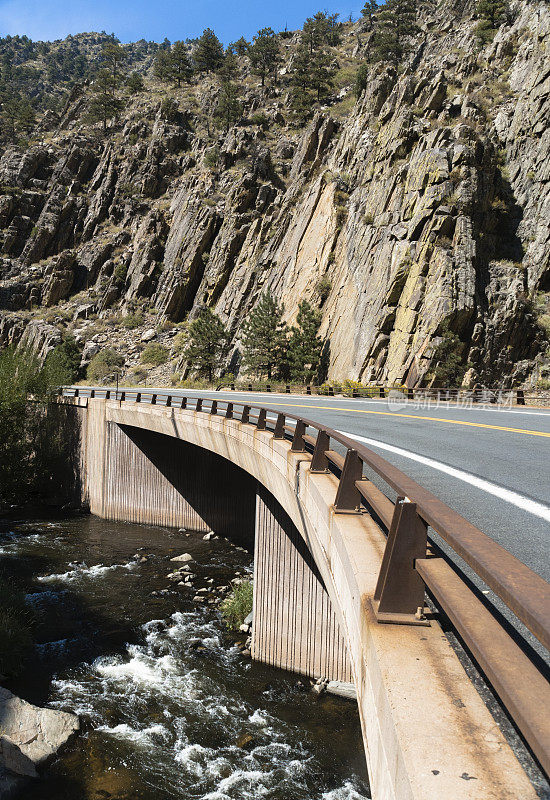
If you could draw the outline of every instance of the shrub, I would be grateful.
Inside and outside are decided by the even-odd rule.
[[[253,585],[251,581],[244,581],[236,585],[228,596],[222,603],[220,607],[221,614],[227,627],[237,631],[252,610],[253,598]]]
[[[269,119],[266,114],[259,112],[252,115],[250,118],[251,125],[252,124],[262,128],[269,128]]]
[[[10,582],[0,578],[0,640],[3,644],[0,648],[0,674],[8,676],[14,676],[18,674],[32,647],[31,625],[32,617],[30,610],[26,603],[24,594],[13,586]]]
[[[206,152],[203,162],[205,167],[209,169],[214,169],[218,166],[220,158],[220,152],[218,147],[214,146]]]
[[[143,324],[144,320],[143,315],[138,313],[129,314],[122,319],[122,326],[128,329],[133,329],[138,327]]]
[[[164,346],[158,343],[151,343],[146,347],[141,356],[141,361],[144,363],[150,364],[154,366],[159,366],[169,360],[169,352]]]
[[[320,299],[321,303],[325,302],[332,288],[332,284],[330,278],[326,275],[318,280],[316,287],[316,291]]]
[[[87,370],[87,379],[94,383],[102,382],[114,376],[118,369],[122,368],[124,364],[124,358],[112,348],[105,348],[95,355],[91,360]]]
[[[162,119],[168,122],[174,122],[177,118],[179,111],[178,105],[174,98],[170,97],[163,98],[160,108],[160,115]]]
[[[115,282],[120,285],[124,284],[127,275],[128,267],[124,264],[120,263],[115,266],[113,273],[113,277]]]

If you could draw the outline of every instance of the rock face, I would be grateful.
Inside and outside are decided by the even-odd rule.
[[[25,777],[38,777],[37,767],[55,755],[59,750],[79,729],[79,718],[72,714],[32,705],[14,695],[6,689],[0,687],[0,788],[2,784],[2,768],[12,774]],[[7,776],[4,780],[6,788],[14,782]]]
[[[446,0],[434,12],[424,7],[414,52],[399,73],[387,65],[372,66],[364,93],[345,115],[340,108],[351,88],[344,86],[305,128],[290,123],[287,76],[294,44],[284,39],[288,62],[281,70],[281,84],[265,92],[250,87],[244,90],[246,110],[262,110],[269,124],[259,127],[246,118],[225,134],[212,133],[206,120],[219,88],[209,76],[185,92],[173,92],[183,113],[169,123],[148,94],[130,103],[114,135],[102,140],[82,123],[83,95],[77,92],[48,144],[36,144],[23,152],[10,145],[0,158],[0,220],[0,344],[21,339],[37,308],[50,309],[46,321],[63,333],[74,331],[82,344],[98,331],[79,308],[91,308],[110,328],[107,339],[125,354],[127,368],[137,365],[141,344],[156,330],[177,365],[169,328],[195,315],[204,304],[212,306],[230,330],[233,341],[232,369],[238,369],[240,324],[267,287],[284,303],[287,322],[294,322],[301,298],[321,309],[329,378],[417,384],[430,380],[444,337],[454,334],[467,384],[535,381],[544,366],[548,344],[537,320],[536,302],[550,305],[550,11],[547,4],[520,0],[514,4],[515,21],[501,26],[493,41],[480,49],[476,40],[473,4]],[[361,22],[342,26],[338,57],[359,64],[367,57],[369,37]],[[139,312],[144,319],[129,336],[121,329],[119,317]]]

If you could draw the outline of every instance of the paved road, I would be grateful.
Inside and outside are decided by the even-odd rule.
[[[546,579],[550,581],[550,410],[481,407],[461,408],[453,404],[420,404],[406,401],[367,400],[237,392],[213,392],[189,390],[188,395],[215,397],[219,400],[247,401],[311,418],[358,439],[408,474],[497,541]]]

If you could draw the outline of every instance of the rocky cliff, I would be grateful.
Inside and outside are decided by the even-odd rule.
[[[334,96],[302,127],[291,117],[285,81],[299,35],[280,40],[285,58],[276,85],[263,89],[241,64],[244,117],[227,132],[213,132],[209,119],[220,86],[213,76],[170,91],[179,108],[167,118],[161,102],[167,91],[151,77],[150,63],[142,65],[148,90],[133,98],[105,135],[85,122],[87,87],[76,87],[61,114],[46,113],[32,140],[24,146],[6,146],[0,160],[0,344],[23,341],[44,353],[70,331],[85,348],[83,363],[107,342],[124,356],[128,378],[139,379],[138,364],[143,341],[154,339],[170,347],[171,369],[178,364],[177,327],[205,304],[212,306],[233,334],[233,368],[238,366],[240,324],[267,286],[284,303],[286,319],[293,321],[303,297],[321,309],[329,378],[398,382],[413,386],[432,380],[446,340],[461,360],[465,384],[534,383],[548,374],[548,317],[550,298],[550,10],[544,2],[514,2],[514,20],[501,26],[491,43],[479,46],[473,3],[447,1],[423,10],[410,59],[397,70],[383,63],[370,66],[366,89],[355,102],[352,85],[354,70],[366,59],[371,35],[365,22],[344,23],[333,55],[337,67]]]

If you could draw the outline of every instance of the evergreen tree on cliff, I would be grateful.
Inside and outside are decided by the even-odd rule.
[[[282,319],[284,307],[280,306],[268,289],[262,296],[242,327],[242,338],[243,364],[245,368],[254,372],[259,376],[266,375],[268,380],[272,379],[285,358],[287,328]]]
[[[480,20],[475,31],[478,38],[483,42],[491,41],[500,25],[507,21],[510,15],[510,9],[506,0],[479,0],[476,6],[476,13]]]
[[[299,303],[299,310],[297,318],[297,326],[292,326],[288,347],[288,357],[291,379],[304,383],[309,383],[316,374],[319,366],[323,344],[318,335],[321,318],[320,312],[312,307],[306,300]]]
[[[378,5],[376,0],[366,0],[361,12],[363,17],[367,22],[370,31],[373,27],[373,17],[378,9]]]
[[[377,17],[377,26],[373,40],[371,55],[372,61],[390,61],[397,67],[409,50],[409,38],[417,32],[416,19],[417,7],[416,0],[389,0],[380,8]]]
[[[229,336],[223,324],[219,318],[209,307],[204,307],[199,313],[195,320],[191,322],[188,328],[188,338],[184,354],[193,373],[200,377],[206,377],[211,383],[216,373],[223,368],[227,356],[229,341]]]
[[[117,97],[117,93],[118,82],[113,76],[110,71],[106,69],[102,69],[98,73],[91,88],[92,92],[92,97],[89,109],[89,117],[92,122],[96,122],[101,121],[103,125],[103,131],[106,132],[107,126],[107,122],[118,114],[122,109],[124,105],[123,101]]]
[[[240,119],[242,115],[242,106],[238,98],[238,94],[237,89],[234,84],[229,81],[224,81],[221,87],[220,94],[216,111],[214,115],[216,125],[226,131]]]
[[[176,41],[170,50],[159,50],[155,59],[154,68],[155,75],[161,80],[167,82],[174,82],[180,88],[182,81],[187,82],[191,76],[192,70],[185,43],[181,41]]]
[[[193,57],[198,72],[215,72],[222,66],[224,59],[224,48],[212,29],[206,28],[199,39]]]
[[[122,65],[126,59],[127,54],[120,44],[114,41],[109,41],[103,45],[102,52],[102,59],[112,73],[113,79],[117,80],[118,73],[121,69]]]
[[[248,55],[253,71],[260,76],[262,88],[264,86],[266,77],[274,73],[278,62],[279,54],[279,45],[275,32],[270,28],[262,28],[253,39],[253,43],[248,49]]]

